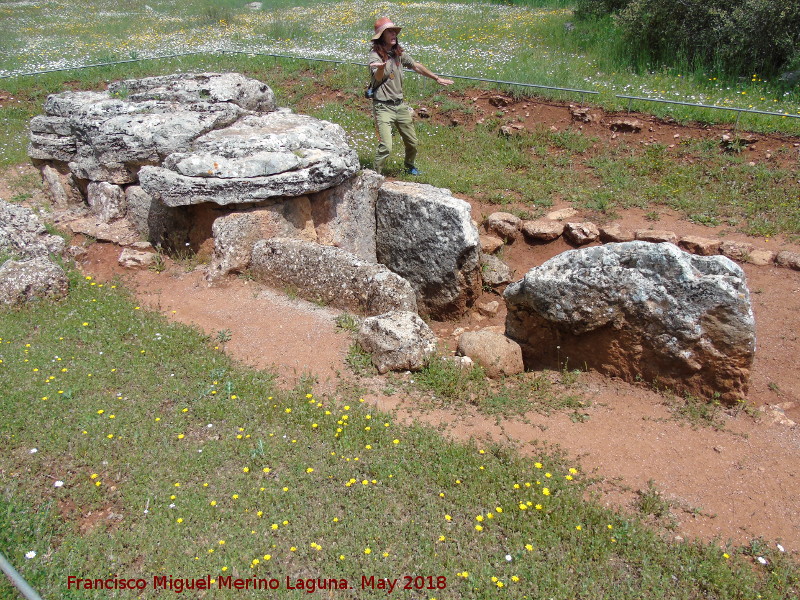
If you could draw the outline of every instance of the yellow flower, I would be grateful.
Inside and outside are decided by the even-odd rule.
[[[243,470],[244,473],[249,473],[249,469],[248,467],[244,467]]]
[[[549,488],[543,488],[542,490],[542,494],[546,496],[548,496],[550,495],[550,491]]]
[[[479,531],[483,531],[483,527],[479,524],[475,526],[475,530],[481,532]]]
[[[368,547],[364,549],[364,554],[367,555],[371,554],[372,550]]]

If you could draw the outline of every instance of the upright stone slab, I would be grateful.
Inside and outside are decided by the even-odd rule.
[[[521,344],[526,368],[588,367],[631,381],[641,379],[706,398],[718,397],[731,403],[746,394],[755,348],[754,318],[743,271],[732,261],[722,256],[702,257],[689,254],[670,243],[655,244],[636,241],[568,251],[529,271],[522,280],[509,285],[504,293],[508,308],[506,334]]]
[[[429,185],[403,182],[387,182],[382,186],[378,196],[377,211],[377,260],[410,282],[416,293],[420,313],[440,319],[459,318],[480,294],[481,286],[479,257],[480,245],[478,230],[471,218],[469,204],[452,196],[449,190],[434,187]]]
[[[348,251],[368,262],[377,262],[376,247],[376,204],[379,191],[385,178],[372,170],[363,170],[337,186],[310,196],[313,218],[319,243],[338,247]]]

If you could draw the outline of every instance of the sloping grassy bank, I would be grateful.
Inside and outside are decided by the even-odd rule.
[[[252,371],[230,362],[213,339],[140,308],[120,286],[84,278],[72,272],[70,297],[58,303],[39,303],[20,309],[0,308],[1,455],[0,522],[4,552],[45,598],[129,598],[133,591],[68,590],[69,578],[142,578],[147,584],[140,597],[157,597],[153,577],[214,579],[212,597],[264,597],[265,591],[217,590],[231,578],[276,578],[280,586],[274,597],[308,597],[296,579],[345,579],[352,592],[332,592],[332,597],[378,597],[387,592],[361,589],[362,577],[398,578],[407,598],[789,598],[798,593],[800,571],[790,558],[757,542],[745,548],[667,542],[641,524],[583,500],[584,479],[579,466],[549,455],[526,461],[504,448],[450,443],[428,428],[403,426],[354,397],[316,397],[312,386],[280,391],[269,373]],[[13,597],[8,582],[1,582],[0,597]]]

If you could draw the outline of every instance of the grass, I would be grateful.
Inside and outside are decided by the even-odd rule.
[[[757,552],[768,564],[754,563],[753,548],[664,542],[652,528],[584,500],[584,475],[561,457],[541,455],[525,460],[508,448],[450,443],[428,428],[401,425],[355,397],[317,396],[308,382],[289,390],[278,389],[271,373],[244,369],[222,354],[215,340],[138,307],[128,293],[114,282],[101,283],[71,272],[71,293],[64,301],[0,310],[0,385],[3,390],[0,438],[7,451],[1,455],[0,521],[5,553],[43,597],[123,597],[127,592],[66,590],[67,577],[144,577],[148,586],[141,597],[156,597],[152,576],[220,578],[277,578],[284,598],[306,597],[306,591],[285,588],[316,577],[346,579],[359,598],[383,595],[360,588],[362,576],[392,577],[423,576],[421,598],[495,598],[499,595],[563,598],[582,596],[613,598],[663,597],[786,598],[797,592],[799,570],[784,554],[758,545]],[[215,591],[215,597],[263,597],[263,591]],[[0,597],[12,594],[8,582],[1,581]]]

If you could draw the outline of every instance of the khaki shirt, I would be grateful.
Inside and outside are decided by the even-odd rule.
[[[370,67],[372,76],[371,81],[371,86],[375,92],[374,99],[379,101],[396,100],[403,100],[403,94],[402,82],[403,76],[403,67],[411,69],[414,67],[415,63],[405,52],[399,59],[390,57],[384,69],[384,78],[383,82],[379,81],[375,78],[375,73],[377,69]],[[369,55],[369,64],[376,62],[383,62],[378,53],[373,50]]]

